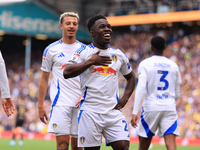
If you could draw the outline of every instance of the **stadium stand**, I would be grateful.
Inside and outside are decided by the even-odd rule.
[[[116,16],[123,15],[138,14],[157,13],[165,13],[169,12],[182,11],[199,10],[200,1],[198,0],[106,0],[105,5],[104,14],[107,16]]]
[[[177,109],[179,117],[178,121],[181,135],[182,138],[195,139],[200,138],[200,83],[200,38],[199,21],[195,22],[186,22],[180,23],[181,25],[186,24],[187,27],[171,26],[162,26],[165,24],[155,24],[149,26],[154,26],[154,28],[142,29],[135,30],[118,34],[114,36],[111,46],[115,48],[119,48],[126,54],[130,61],[133,69],[136,75],[139,62],[144,59],[150,56],[150,39],[155,35],[159,35],[164,37],[168,41],[165,56],[176,62],[179,65],[182,79],[181,91],[181,95],[177,102]],[[10,41],[10,37],[3,36],[4,40],[1,41],[2,37],[0,35],[0,43],[2,48],[2,52],[6,63],[10,85],[11,92],[13,101],[16,102],[17,97],[23,97],[27,105],[28,111],[28,117],[24,127],[27,132],[35,132],[46,133],[47,128],[39,119],[37,112],[37,101],[39,81],[41,73],[40,69],[42,54],[44,47],[48,45],[46,41],[42,48],[38,49],[37,45],[43,45],[41,41],[36,44],[33,44],[31,58],[32,56],[31,68],[29,71],[29,78],[25,75],[24,66],[24,47],[20,47],[19,49],[14,48],[8,52],[5,46],[2,46],[3,42]],[[146,13],[153,13],[170,12],[181,11],[200,10],[200,0],[123,0],[105,0],[103,9],[97,12],[109,16],[126,15]],[[129,124],[130,133],[132,137],[137,137],[137,129],[132,128],[130,124],[132,110],[134,99],[134,94],[126,106],[122,110],[126,117],[126,119]],[[7,131],[11,130],[13,117],[9,117],[8,119],[0,106],[0,131]],[[51,103],[47,93],[45,103],[45,108],[49,114],[50,113]],[[119,82],[120,93],[122,94],[125,84],[125,80],[120,75]],[[11,47],[11,43],[7,42],[3,44],[8,45],[7,47]],[[48,4],[48,0],[41,0],[44,1]],[[20,37],[14,37],[11,41],[15,39]],[[51,43],[52,39],[47,42]],[[67,8],[63,6],[63,10]],[[13,55],[9,55],[11,51]]]

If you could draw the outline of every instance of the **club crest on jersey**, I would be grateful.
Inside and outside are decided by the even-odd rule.
[[[55,123],[52,125],[54,129],[57,127],[57,124]]]
[[[81,136],[83,137],[80,137],[80,142],[83,144],[85,141],[85,137]]]
[[[117,60],[117,56],[116,55],[112,55],[112,59],[115,63]]]

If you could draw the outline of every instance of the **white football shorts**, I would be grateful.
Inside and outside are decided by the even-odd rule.
[[[51,111],[52,111],[51,116],[50,114],[50,119],[48,127],[48,132],[50,133],[54,133],[57,135],[55,136],[64,135],[71,135],[71,137],[77,138],[78,136],[78,115],[79,109],[74,108],[76,107],[59,106],[54,106]]]
[[[106,114],[100,114],[92,112],[86,111],[81,110],[79,114],[78,121],[79,122],[78,129],[78,147],[93,147],[100,146],[102,142],[102,134],[106,140],[106,144],[109,145],[109,143],[122,140],[130,141],[128,129],[127,124],[125,120],[125,118],[123,114],[120,110],[112,110]]]
[[[179,135],[179,131],[178,127],[177,120],[178,117],[176,112],[174,111],[156,111],[146,112],[142,111],[140,120],[139,124],[139,128],[138,135],[145,138],[154,136],[157,129],[158,129],[158,133],[159,137],[163,137],[165,135],[172,134]]]

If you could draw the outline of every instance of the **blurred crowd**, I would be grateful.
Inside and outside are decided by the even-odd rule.
[[[138,14],[157,13],[165,13],[169,12],[182,11],[199,10],[200,8],[200,0],[106,0],[105,4],[105,8],[104,12],[106,16],[112,16],[125,15]]]
[[[138,75],[138,70],[137,72],[138,65],[142,60],[151,56],[150,49],[150,42],[151,38],[155,35],[159,35],[165,38],[167,42],[167,46],[164,55],[168,58],[176,62],[179,66],[182,79],[181,92],[180,96],[176,103],[177,105],[178,117],[179,115],[178,121],[181,137],[196,139],[194,138],[200,138],[200,100],[199,102],[200,94],[200,34],[192,33],[188,35],[184,35],[183,30],[179,29],[180,30],[155,30],[151,32],[147,32],[127,33],[123,35],[118,35],[116,39],[111,44],[113,47],[121,49],[125,53],[129,59],[136,76]],[[130,100],[123,110],[124,113],[129,124],[129,128],[132,135],[135,136],[137,135],[137,129],[133,129],[130,124],[132,109],[133,109],[134,93]],[[124,85],[125,82],[123,78],[120,78],[119,83],[120,91],[123,92]]]
[[[155,35],[159,35],[165,38],[167,42],[167,46],[164,55],[168,58],[176,62],[179,66],[182,79],[181,92],[180,96],[176,103],[177,105],[178,117],[179,115],[178,121],[181,137],[185,137],[191,139],[200,138],[200,65],[200,35],[198,32],[185,35],[184,30],[178,29],[170,30],[164,29],[162,30],[153,30],[148,32],[144,31],[135,32],[118,35],[111,43],[112,47],[121,49],[129,59],[136,76],[138,75],[137,69],[139,64],[142,60],[151,56],[150,49],[150,40]],[[40,68],[42,57],[42,50],[37,52],[32,53],[32,64],[27,76],[24,71],[24,56],[20,54],[10,57],[4,56],[8,73],[12,98],[15,104],[17,103],[17,99],[22,98],[26,104],[27,108],[25,127],[25,131],[46,133],[48,127],[39,120],[37,108],[37,103],[38,89],[41,72]],[[126,117],[126,119],[129,125],[129,129],[131,136],[137,136],[137,129],[132,128],[130,124],[132,109],[133,109],[134,93],[133,93],[128,103],[122,110]],[[13,117],[7,118],[1,107],[0,108],[0,132],[6,130],[10,130],[13,123]],[[126,84],[125,79],[120,74],[119,79],[119,87],[120,95],[122,95]],[[51,105],[49,94],[49,88],[45,98],[45,108],[48,114],[50,113]]]

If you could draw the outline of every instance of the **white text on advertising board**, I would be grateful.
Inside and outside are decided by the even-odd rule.
[[[8,29],[13,30],[19,30],[27,32],[31,32],[51,34],[60,34],[61,32],[59,25],[60,24],[56,21],[48,19],[45,20],[40,18],[35,18],[35,19],[28,17],[24,17],[24,18],[20,16],[13,15],[12,11],[2,11],[2,14],[0,14],[0,27],[4,30]]]

